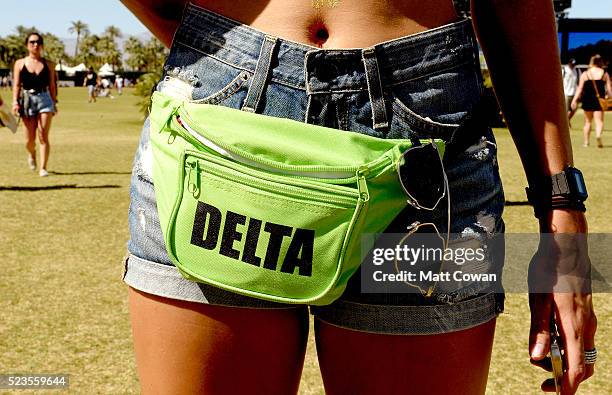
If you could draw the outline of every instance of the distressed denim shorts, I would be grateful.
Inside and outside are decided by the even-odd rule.
[[[447,139],[478,100],[483,89],[476,41],[469,21],[465,20],[363,49],[324,50],[275,37],[193,5],[187,5],[157,89],[199,103],[211,104],[386,138],[437,137]],[[434,334],[462,330],[482,324],[496,317],[503,309],[504,295],[474,283],[448,292],[441,290],[432,297],[425,297],[420,294],[370,294],[361,292],[359,272],[351,279],[344,295],[331,305],[310,308],[317,318],[339,327],[373,333],[398,334]],[[304,308],[273,303],[239,295],[183,278],[168,258],[158,217],[151,173],[152,154],[149,137],[149,123],[145,122],[133,169],[129,215],[130,240],[124,280],[129,286],[144,292],[175,299],[220,305],[254,308]],[[504,200],[496,159],[496,147],[491,128],[483,127],[482,133],[473,134],[465,151],[445,160],[451,198],[451,232],[474,238],[486,238],[503,231],[502,213]],[[411,212],[407,211],[395,219],[390,230],[400,232],[412,223]],[[498,271],[503,264],[503,259],[491,263]]]
[[[29,93],[29,104],[26,110],[25,117],[34,117],[40,114],[45,113],[55,113],[56,111],[54,103],[49,92],[47,91],[36,93]]]

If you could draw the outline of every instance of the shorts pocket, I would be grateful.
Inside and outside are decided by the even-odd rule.
[[[452,133],[479,99],[481,90],[481,82],[480,71],[470,63],[451,68],[445,71],[396,84],[390,88],[388,95],[391,111],[394,118],[407,125],[413,132],[422,137],[439,137]]]
[[[158,89],[172,96],[177,96],[201,104],[219,104],[227,101],[242,91],[242,100],[246,95],[246,88],[251,77],[251,73],[218,60],[212,55],[192,48],[178,41],[175,41],[170,54],[166,62],[164,77]],[[234,107],[240,107],[240,99],[237,104],[227,106]]]

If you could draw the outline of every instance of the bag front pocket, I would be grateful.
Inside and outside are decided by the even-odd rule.
[[[345,262],[344,256],[352,232],[361,226],[367,200],[362,197],[358,188],[337,185],[264,172],[205,152],[187,150],[180,161],[178,194],[165,235],[167,249],[175,264],[187,277],[242,294],[287,303],[306,303],[321,304],[330,303],[326,295],[337,294],[338,281],[344,265],[348,264],[357,268],[360,262]]]

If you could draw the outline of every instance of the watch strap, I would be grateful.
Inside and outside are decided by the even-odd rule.
[[[550,179],[552,190],[552,196],[559,195],[566,195],[571,193],[570,187],[568,183],[566,172],[563,172],[552,175]]]
[[[543,178],[541,182],[532,187],[526,188],[526,191],[529,203],[534,207],[534,214],[539,219],[552,209],[571,209],[583,212],[587,210],[584,204],[585,198],[578,197],[573,190],[568,179],[568,172],[573,171],[579,171],[573,168],[567,168],[562,172]]]

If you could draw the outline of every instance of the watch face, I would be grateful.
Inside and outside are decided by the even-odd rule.
[[[582,174],[578,169],[572,168],[573,169],[568,169],[568,173],[571,174],[572,180],[575,187],[575,191],[578,198],[584,200],[588,197],[586,186]]]

